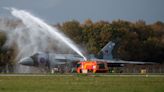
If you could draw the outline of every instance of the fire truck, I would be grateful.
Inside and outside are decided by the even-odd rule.
[[[77,63],[77,65],[76,69],[77,73],[104,73],[108,72],[109,68],[108,70],[107,63],[106,62],[98,61],[81,61]]]

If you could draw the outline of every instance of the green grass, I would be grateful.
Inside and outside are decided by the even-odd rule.
[[[123,77],[99,76],[55,76],[0,76],[0,92],[164,92],[164,77]]]

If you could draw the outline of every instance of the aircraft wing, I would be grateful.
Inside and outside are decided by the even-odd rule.
[[[156,64],[153,62],[145,62],[135,61],[131,61],[117,60],[112,60],[98,59],[91,59],[94,61],[103,61],[109,63],[123,64]]]
[[[60,60],[58,61],[62,62],[62,60],[66,60],[63,62],[68,61],[70,62],[73,61],[71,62],[76,61],[84,61],[84,59],[77,55],[69,54],[52,54],[55,56],[53,56],[55,60]],[[156,64],[153,62],[146,62],[136,61],[132,61],[118,60],[113,60],[99,59],[93,58],[95,59],[91,59],[88,61],[100,61],[110,63],[123,64]]]

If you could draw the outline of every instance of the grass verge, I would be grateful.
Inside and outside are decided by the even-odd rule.
[[[127,76],[129,77],[115,76],[85,76],[81,75],[79,76],[0,76],[0,92],[164,92],[164,77],[143,77],[145,76],[137,77],[133,77]]]

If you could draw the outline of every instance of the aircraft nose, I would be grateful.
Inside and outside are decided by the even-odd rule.
[[[32,58],[30,57],[26,57],[28,58],[24,58],[19,61],[19,64],[29,66],[33,66],[34,64],[34,62]]]

